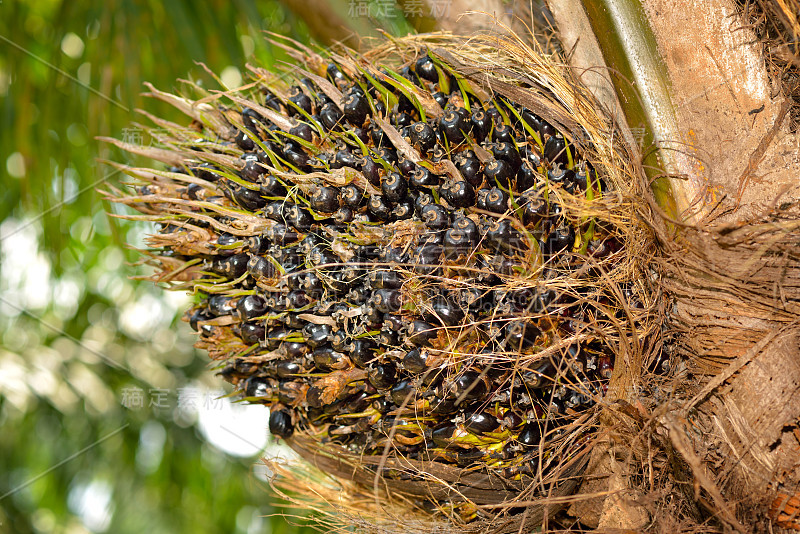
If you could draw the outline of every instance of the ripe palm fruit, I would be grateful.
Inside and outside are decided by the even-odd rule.
[[[337,473],[370,484],[378,458],[386,454],[426,468],[410,477],[438,484],[456,468],[487,477],[505,490],[488,492],[465,472],[457,476],[457,492],[420,490],[415,495],[468,511],[470,505],[499,504],[564,463],[577,464],[584,431],[564,430],[571,422],[586,421],[602,398],[614,370],[615,356],[610,347],[618,324],[634,321],[624,300],[638,284],[636,270],[626,263],[624,216],[606,218],[588,205],[615,206],[616,171],[607,165],[611,157],[586,140],[587,133],[556,98],[550,122],[507,96],[490,97],[479,78],[466,79],[453,55],[431,55],[402,40],[393,43],[393,63],[380,65],[339,55],[323,57],[301,47],[293,52],[299,67],[287,76],[303,78],[289,85],[267,85],[261,72],[254,88],[196,102],[154,90],[152,94],[191,115],[194,130],[174,128],[159,149],[117,145],[171,165],[170,170],[123,168],[145,184],[138,195],[115,197],[160,224],[148,254],[159,271],[155,279],[195,293],[198,302],[185,316],[199,336],[198,345],[221,363],[221,375],[249,401],[270,407],[270,430],[302,453],[318,448],[355,461],[361,474]],[[626,293],[607,288],[608,280],[624,279]],[[565,188],[564,175],[580,173],[580,184]],[[391,488],[392,473],[382,473]]]

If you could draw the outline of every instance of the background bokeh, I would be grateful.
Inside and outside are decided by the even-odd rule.
[[[0,533],[179,533],[286,533],[303,531],[302,520],[274,516],[299,512],[275,507],[259,457],[287,453],[266,434],[267,409],[233,404],[203,355],[192,349],[193,335],[180,317],[189,297],[166,293],[149,282],[132,278],[149,274],[131,247],[142,247],[149,225],[108,216],[125,211],[104,201],[99,190],[122,185],[124,178],[101,160],[147,164],[94,139],[104,135],[149,145],[151,140],[136,124],[147,121],[136,108],[178,122],[187,122],[175,110],[141,95],[146,80],[167,91],[180,91],[180,77],[218,88],[217,82],[195,62],[203,62],[231,87],[241,83],[246,61],[268,66],[287,58],[264,39],[264,29],[312,43],[316,31],[297,15],[297,2],[241,0],[85,0],[0,0],[0,359]],[[373,34],[377,25],[395,34],[411,29],[400,11],[387,11],[390,1],[327,2],[358,32]]]

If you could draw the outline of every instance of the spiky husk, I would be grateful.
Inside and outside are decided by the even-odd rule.
[[[158,147],[144,147],[108,140],[123,149],[165,163],[165,170],[115,165],[135,179],[136,195],[114,190],[110,197],[143,213],[124,217],[158,223],[161,231],[150,238],[146,261],[157,269],[152,279],[172,289],[193,292],[200,302],[186,317],[201,334],[199,343],[249,401],[271,406],[276,431],[301,455],[325,473],[347,480],[336,491],[347,498],[341,521],[364,512],[375,530],[427,532],[431,524],[471,532],[510,532],[546,523],[549,516],[570,502],[593,445],[604,436],[604,407],[633,398],[643,370],[667,371],[657,336],[662,310],[648,265],[653,241],[638,212],[643,183],[614,130],[563,66],[513,37],[431,35],[390,40],[361,56],[349,51],[324,55],[294,43],[281,43],[298,62],[279,74],[252,67],[253,82],[237,90],[213,92],[191,85],[191,98],[152,90],[150,95],[173,105],[194,120],[186,127],[155,119]],[[474,200],[461,207],[448,190],[466,180],[453,160],[470,149],[484,172],[495,158],[491,146],[470,127],[465,136],[442,134],[435,143],[444,155],[424,146],[397,123],[398,96],[412,120],[430,123],[465,105],[499,109],[497,124],[514,125],[516,151],[526,148],[537,158],[532,186],[522,187],[519,178],[480,185],[504,190],[510,197],[499,211],[476,206]],[[375,197],[392,198],[386,177],[398,166],[377,150],[371,137],[352,132],[357,127],[376,130],[402,156],[438,176],[430,194],[450,217],[468,218],[480,228],[481,239],[449,255],[437,254],[432,263],[407,254],[443,230],[427,219],[363,207],[350,219],[319,201],[319,190],[353,185]],[[324,362],[288,356],[286,342],[310,343],[311,329],[300,338],[296,321],[344,330],[347,321],[377,312],[385,314],[347,330],[348,338],[375,339],[371,360],[357,363],[352,343]],[[291,104],[303,95],[342,109],[354,80],[363,82],[361,96],[369,102],[368,117],[333,126],[317,119],[322,105]],[[288,264],[286,246],[276,246],[275,227],[285,222],[302,236],[320,231],[328,243],[323,255],[311,241],[299,264]],[[286,308],[291,275],[315,273],[323,288],[298,309]],[[380,164],[380,183],[371,182],[362,164],[336,167],[323,159],[337,145]],[[475,291],[493,296],[484,308],[434,306],[437,297]],[[435,87],[416,76],[395,74],[427,54],[432,58],[439,81]],[[523,215],[530,190],[541,194],[547,207],[558,206],[562,213],[533,221]],[[295,477],[294,496],[332,495],[317,476]],[[389,270],[400,276],[393,290],[399,304],[384,310],[386,295],[371,284]],[[264,295],[268,310],[255,317],[233,307],[248,295]],[[430,352],[429,370],[412,370],[402,359],[418,345]],[[334,287],[350,279],[342,268],[365,275],[364,298]],[[586,171],[586,184],[566,187],[552,180],[562,169]],[[409,323],[422,317],[435,335],[424,342],[412,341]],[[550,364],[542,389],[532,390],[522,376]],[[349,413],[344,406],[357,394],[382,405]],[[386,384],[373,376],[378,365],[392,365],[401,377]],[[509,333],[511,324],[535,325],[531,341],[520,340]],[[396,249],[396,256],[375,258],[360,255],[364,246]],[[549,243],[558,227],[567,228],[571,241],[555,249]],[[432,95],[444,82],[453,90],[444,110]],[[494,426],[477,431],[469,427],[473,413],[488,416]],[[569,149],[547,156],[547,141],[560,135]],[[526,108],[550,127],[543,130],[521,119]],[[407,394],[393,397],[391,389],[402,378],[412,382]],[[434,413],[431,398],[453,402],[453,411]],[[298,119],[313,127],[310,139],[298,137]],[[512,229],[499,239],[489,233],[504,220]],[[533,443],[521,436],[532,424],[542,436]],[[297,363],[299,370],[278,375],[279,362]],[[274,215],[276,201],[296,210]],[[432,439],[432,431],[448,428],[444,441]],[[291,321],[278,341],[268,334]],[[506,422],[512,412],[521,414],[522,422]],[[246,254],[247,270],[232,259]],[[326,67],[335,62],[344,79]],[[261,250],[266,235],[274,248]],[[566,406],[558,399],[582,397]],[[383,98],[386,114],[375,106]]]

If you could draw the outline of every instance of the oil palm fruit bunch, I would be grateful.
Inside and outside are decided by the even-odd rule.
[[[115,144],[165,164],[154,169],[120,166],[136,180],[134,192],[113,191],[113,198],[134,208],[158,225],[145,257],[157,269],[154,280],[197,297],[185,318],[225,379],[248,401],[270,409],[269,430],[326,471],[368,485],[379,475],[390,491],[409,496],[420,509],[447,513],[463,524],[521,512],[523,508],[479,508],[543,492],[570,492],[583,464],[599,406],[604,402],[627,332],[642,327],[648,302],[630,248],[636,241],[636,225],[628,212],[624,159],[615,150],[600,119],[579,109],[580,95],[555,65],[536,55],[537,67],[514,55],[533,51],[442,36],[391,41],[362,56],[350,51],[323,55],[295,43],[280,42],[297,63],[280,74],[252,68],[253,82],[235,91],[207,92],[193,85],[194,99],[153,90],[150,95],[179,107],[193,120],[185,127],[154,118],[160,144],[149,147]],[[499,74],[475,66],[489,57]]]

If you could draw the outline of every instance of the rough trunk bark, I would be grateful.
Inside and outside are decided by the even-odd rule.
[[[677,4],[663,0],[642,1],[669,78],[678,138],[666,140],[679,149],[684,195],[676,195],[681,213],[695,215],[695,222],[727,227],[705,233],[701,226],[662,238],[670,241],[662,271],[665,287],[675,298],[673,314],[676,335],[668,341],[684,357],[688,357],[695,376],[707,375],[708,383],[680,417],[666,416],[660,419],[673,449],[695,481],[695,499],[702,488],[724,524],[734,530],[747,530],[740,518],[769,516],[779,526],[799,525],[796,515],[800,469],[800,333],[792,306],[796,306],[798,261],[784,246],[797,235],[797,225],[791,223],[729,241],[726,236],[739,226],[800,199],[800,141],[789,129],[786,97],[768,73],[756,35],[738,16],[734,2],[723,0]],[[614,499],[602,497],[577,502],[570,511],[592,527],[641,528],[647,517],[627,482],[627,473],[614,453],[617,444],[612,436],[594,452],[582,493],[612,492]],[[585,73],[583,80],[608,110],[615,110],[618,101],[609,94],[606,67],[593,43],[577,30],[585,17],[579,1],[549,0],[570,65]],[[708,433],[697,433],[697,428],[704,425]]]

